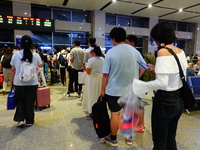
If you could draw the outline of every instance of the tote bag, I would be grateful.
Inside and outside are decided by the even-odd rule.
[[[165,48],[173,55],[177,62],[179,68],[179,72],[183,86],[179,89],[180,94],[184,104],[184,108],[187,109],[194,107],[195,101],[195,99],[191,90],[188,86],[186,82],[185,77],[182,70],[180,63],[180,62],[177,56],[173,51],[172,49],[165,47],[163,48]]]
[[[78,72],[78,83],[81,84],[85,84],[85,81],[87,74],[86,72]]]
[[[11,110],[15,109],[16,105],[15,92],[14,87],[12,87],[9,94],[7,98],[7,110]]]

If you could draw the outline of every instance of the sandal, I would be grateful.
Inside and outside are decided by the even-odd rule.
[[[134,131],[137,132],[143,133],[145,129],[145,125],[141,127],[136,127]]]

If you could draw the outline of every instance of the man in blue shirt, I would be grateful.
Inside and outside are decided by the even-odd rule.
[[[119,128],[119,124],[120,114],[121,107],[117,102],[120,96],[121,96],[127,91],[125,91],[128,86],[131,82],[133,78],[139,78],[145,70],[138,65],[137,61],[141,61],[145,63],[144,59],[141,55],[136,49],[129,45],[125,43],[126,36],[126,32],[123,28],[119,27],[116,27],[111,30],[110,35],[114,47],[110,49],[107,53],[104,61],[102,73],[103,73],[102,83],[102,87],[101,96],[105,98],[108,103],[109,108],[111,111],[111,119],[110,121],[111,135],[104,138],[104,142],[108,143],[113,146],[118,146],[117,136],[117,132]],[[132,139],[126,139],[126,143],[129,145],[132,144]]]

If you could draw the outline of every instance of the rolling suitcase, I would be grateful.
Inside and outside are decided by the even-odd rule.
[[[42,110],[43,108],[50,107],[50,88],[48,87],[41,87],[43,88],[38,88],[37,91],[37,97],[35,102],[35,106],[38,108],[40,109],[38,110]]]
[[[57,71],[53,69],[52,71],[51,69],[51,84],[52,84],[56,83],[58,78],[57,75]]]
[[[4,79],[4,78],[3,74],[0,74],[0,87],[2,87]]]

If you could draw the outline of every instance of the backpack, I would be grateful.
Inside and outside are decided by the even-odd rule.
[[[101,98],[102,97],[99,97],[97,102],[92,106],[92,111],[93,125],[97,134],[99,138],[102,138],[110,134],[111,133],[110,128],[110,120],[107,110],[106,100]],[[105,98],[104,96],[103,98]]]
[[[10,62],[11,62],[12,55],[6,55],[8,54],[5,55],[1,57],[3,57],[2,64],[3,68],[11,68]]]
[[[20,69],[19,78],[20,81],[29,82],[27,81],[34,80],[36,77],[37,79],[37,76],[36,67],[31,63],[27,61],[23,61]],[[22,58],[22,57],[20,53],[18,51],[17,54],[20,58],[21,60]]]
[[[59,59],[59,63],[60,61],[61,66],[66,66],[66,62],[67,63],[64,57],[62,57],[64,56],[60,54]]]

